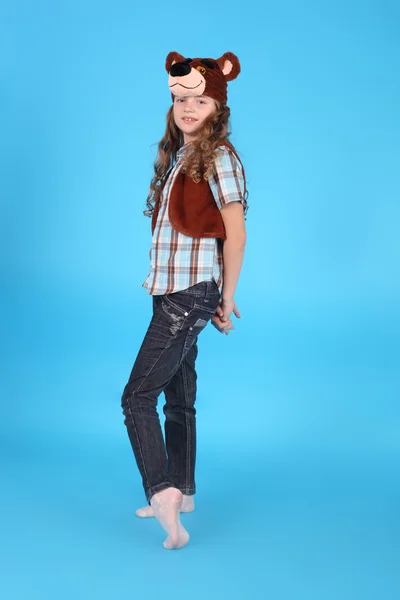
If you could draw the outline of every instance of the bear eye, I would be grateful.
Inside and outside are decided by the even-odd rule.
[[[206,69],[200,65],[195,68],[203,75],[206,73]]]

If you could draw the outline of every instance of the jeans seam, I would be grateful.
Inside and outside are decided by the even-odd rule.
[[[183,377],[185,400],[185,418],[187,434],[186,455],[186,471],[185,475],[186,479],[185,484],[187,487],[190,480],[190,463],[191,455],[190,450],[191,438],[191,434],[190,423],[188,417],[188,387],[187,383],[186,366],[183,362]]]
[[[133,413],[131,407],[131,403],[129,397],[127,400],[128,404],[128,408],[131,419],[135,432],[136,440],[137,440],[141,458],[143,466],[143,470],[146,478],[147,487],[149,487],[149,480],[148,476],[145,462],[140,439],[137,429]]]
[[[216,308],[212,310],[205,307],[197,304],[198,303],[195,303],[195,307],[193,307],[203,311],[207,312],[207,313],[212,315],[216,313],[217,307]]]
[[[163,297],[168,304],[173,308],[184,315],[184,316],[188,315],[186,314],[192,310],[193,310],[193,306],[191,309],[187,310],[181,307],[173,301],[168,297],[168,294],[165,294]]]

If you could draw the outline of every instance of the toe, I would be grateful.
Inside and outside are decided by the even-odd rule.
[[[136,515],[141,518],[155,517],[154,516],[154,512],[152,507],[150,506],[146,506],[148,507],[143,507],[136,510]]]

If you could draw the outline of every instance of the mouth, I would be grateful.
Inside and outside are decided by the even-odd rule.
[[[171,89],[178,85],[186,89],[195,89],[201,85],[202,83],[200,80],[199,84],[193,87],[186,86],[179,82],[175,83],[170,86],[170,90]]]
[[[193,123],[197,122],[197,119],[192,118],[188,117],[182,117],[182,120],[186,123]]]

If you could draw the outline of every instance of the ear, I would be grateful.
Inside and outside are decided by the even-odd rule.
[[[223,53],[225,54],[216,60],[225,77],[226,81],[230,81],[236,78],[239,74],[241,69],[238,57],[234,53],[230,52]]]
[[[168,54],[168,55],[166,59],[165,67],[168,74],[173,64],[177,62],[181,62],[185,60],[185,57],[178,53],[174,51],[173,51]]]

